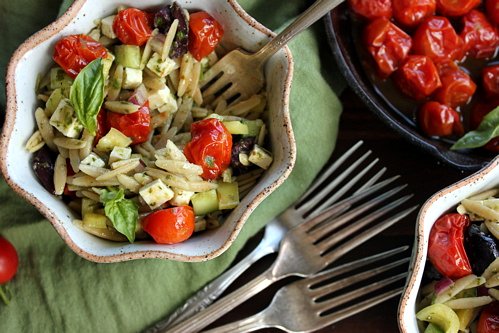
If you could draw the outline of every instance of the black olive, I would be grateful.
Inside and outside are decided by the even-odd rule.
[[[33,154],[32,167],[38,179],[45,189],[51,193],[54,193],[54,170],[56,157],[54,153],[46,145]]]
[[[424,270],[423,277],[423,284],[429,283],[429,282],[433,281],[437,281],[443,278],[442,277],[442,276],[429,260],[426,263]]]
[[[170,56],[173,58],[177,58],[188,52],[188,41],[189,27],[187,18],[182,7],[175,2],[170,5],[168,5],[157,12],[154,17],[154,26],[162,33],[167,33],[171,25],[176,18],[178,21],[177,31],[171,48]]]
[[[249,155],[254,146],[256,141],[256,137],[243,137],[238,141],[234,143],[232,147],[231,158],[231,166],[235,175],[244,173],[248,171],[249,167],[244,165],[240,162],[239,155],[241,153]]]
[[[464,243],[466,252],[471,264],[473,272],[477,275],[481,275],[486,268],[499,256],[499,253],[495,239],[489,235],[481,231],[479,224],[471,224],[466,231],[465,236],[465,241]]]

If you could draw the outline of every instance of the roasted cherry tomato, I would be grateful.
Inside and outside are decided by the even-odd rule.
[[[489,19],[493,24],[498,25],[499,25],[499,0],[485,0],[485,11]]]
[[[417,100],[421,100],[430,95],[442,85],[436,67],[430,58],[420,55],[409,55],[406,62],[401,67],[394,75],[395,82],[405,94]]]
[[[349,0],[349,5],[352,10],[358,15],[369,20],[375,19],[380,17],[391,18],[392,14],[392,0]]]
[[[18,255],[16,250],[12,244],[6,239],[0,235],[0,285],[6,283],[12,279],[15,275],[17,271],[19,262]]]
[[[474,105],[471,111],[470,116],[470,129],[473,130],[477,128],[480,124],[485,116],[499,105],[499,101],[495,101],[485,102],[479,102]],[[495,153],[499,153],[499,136],[490,140],[483,148],[487,150]]]
[[[495,98],[499,97],[499,65],[489,66],[484,68],[482,72],[482,84],[484,89],[487,96]]]
[[[499,40],[496,29],[491,25],[484,14],[477,10],[472,10],[462,18],[463,24],[463,29],[460,35],[464,43],[464,51],[473,58],[485,59],[493,57],[495,55]]]
[[[478,321],[477,328],[477,333],[499,333],[499,302],[495,301],[485,306],[482,310]]]
[[[378,18],[369,24],[365,29],[364,37],[367,48],[376,63],[379,74],[383,77],[388,77],[403,64],[411,48],[412,42],[411,37],[386,18]]]
[[[197,12],[190,15],[189,24],[189,41],[188,48],[190,52],[196,60],[200,60],[211,53],[222,39],[224,32],[223,28],[219,22],[215,20],[212,16],[205,12]]]
[[[97,123],[96,134],[94,140],[94,145],[96,145],[101,138],[105,135],[106,135],[110,128],[109,127],[107,123],[106,116],[106,111],[103,109],[101,109],[98,114],[97,117]]]
[[[142,220],[142,224],[144,231],[148,233],[153,238],[156,243],[165,244],[173,244],[185,241],[191,236],[194,230],[195,222],[195,216],[192,207],[188,206],[180,206],[156,211],[148,215]]]
[[[459,68],[458,68],[454,70],[447,70],[440,74],[440,78],[442,85],[439,89],[436,90],[434,96],[435,100],[454,109],[469,102],[476,90],[476,85],[468,74]]]
[[[448,106],[434,101],[430,101],[422,105],[418,114],[418,122],[422,131],[429,136],[439,136],[443,137],[455,134],[462,135],[464,131],[463,126],[458,113],[455,110]]]
[[[497,137],[492,139],[483,147],[487,150],[497,154],[498,152],[499,154],[499,137]]]
[[[148,102],[138,109],[138,111],[130,114],[121,114],[113,112],[107,112],[106,118],[108,127],[116,129],[132,139],[132,144],[138,144],[146,141],[151,131],[151,122],[150,111],[148,106]]]
[[[393,16],[397,22],[404,26],[408,27],[412,27],[418,25],[422,20],[435,14],[436,8],[436,0],[394,0],[392,5],[393,9]]]
[[[424,20],[418,27],[413,36],[413,51],[415,54],[426,55],[436,62],[448,60],[460,60],[464,56],[462,39],[457,34],[453,27],[447,18],[438,16],[434,16]]]
[[[89,63],[98,58],[104,58],[107,54],[107,50],[98,42],[86,35],[81,34],[79,35],[72,35],[64,37],[57,42],[55,46],[55,50],[53,55],[53,59],[70,77],[75,78],[82,69]]]
[[[478,6],[481,2],[481,0],[437,0],[437,8],[438,12],[442,15],[449,16],[460,16],[464,15],[474,8]]]
[[[232,145],[232,137],[221,121],[214,118],[208,118],[191,124],[191,141],[184,147],[184,152],[188,160],[192,163],[199,165],[203,168],[202,178],[210,180],[215,179],[230,166]]]
[[[113,30],[120,41],[124,44],[135,45],[140,46],[144,45],[152,34],[152,29],[150,28],[148,14],[141,10],[134,8],[128,8],[118,12],[113,23]]]
[[[442,215],[434,224],[430,232],[428,255],[431,262],[441,274],[452,279],[457,279],[472,273],[471,267],[465,251],[463,242],[464,238],[464,230],[470,223],[468,216],[455,213]]]

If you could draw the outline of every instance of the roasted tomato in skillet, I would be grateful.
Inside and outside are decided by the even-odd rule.
[[[488,66],[483,69],[482,74],[482,84],[485,91],[488,97],[499,98],[499,65],[491,65],[493,66]]]
[[[490,21],[494,24],[499,25],[499,0],[485,0],[485,11]]]
[[[476,90],[476,85],[468,74],[461,69],[457,68],[447,70],[440,74],[440,78],[442,85],[439,89],[437,89],[434,95],[435,100],[452,108],[456,108],[469,102]]]
[[[395,82],[403,93],[417,100],[423,99],[429,96],[442,85],[436,67],[430,58],[422,55],[409,55],[406,62],[395,72],[394,77]]]
[[[477,10],[472,10],[462,18],[463,24],[463,29],[460,35],[464,43],[464,51],[472,57],[480,59],[487,59],[492,57],[495,55],[499,40],[497,30],[492,26],[483,13]]]
[[[381,17],[391,18],[392,14],[392,0],[349,0],[348,2],[353,12],[362,17],[370,20]]]
[[[435,14],[436,6],[436,0],[395,0],[392,5],[393,11],[393,16],[397,22],[406,27],[413,27],[420,23],[424,19]]]
[[[446,105],[433,101],[431,101],[424,104],[420,109],[418,115],[418,122],[422,131],[429,136],[434,136],[445,137],[454,134],[462,135],[464,131],[463,126],[458,113],[453,109]]]
[[[411,48],[412,42],[411,37],[395,25],[385,18],[379,18],[370,23],[365,29],[364,37],[367,48],[377,65],[378,73],[383,77],[387,77],[400,67],[400,66],[405,60]]]
[[[438,12],[442,15],[449,16],[460,16],[464,15],[474,8],[478,6],[481,2],[481,0],[437,0],[437,8]]]

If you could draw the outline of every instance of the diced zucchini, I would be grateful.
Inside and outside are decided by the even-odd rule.
[[[200,216],[212,212],[217,211],[219,206],[217,193],[215,189],[204,192],[200,192],[193,195],[191,199],[194,211],[196,216]]]
[[[259,134],[262,126],[263,126],[263,122],[261,119],[257,119],[255,120],[242,120],[242,121],[248,128],[248,132],[246,136],[251,136],[258,137]]]
[[[62,93],[61,88],[56,88],[49,97],[46,103],[45,114],[49,117],[52,115],[58,106],[60,102],[63,98],[63,94]]]
[[[92,152],[79,163],[85,165],[86,165],[103,168],[105,166],[105,162],[96,154]]]
[[[113,29],[113,24],[115,16],[116,15],[112,15],[102,19],[100,23],[101,31],[103,35],[111,39],[113,39],[117,37]]]
[[[51,117],[49,123],[56,128],[63,134],[67,137],[72,138],[77,138],[80,134],[83,128],[83,126],[76,117],[74,110],[70,104],[70,101],[66,99],[62,99],[54,112]]]
[[[112,53],[108,52],[105,58],[102,59],[103,71],[104,79],[105,77],[106,81],[109,76],[110,70],[113,63],[115,59],[115,57]]]
[[[232,209],[236,207],[239,203],[239,197],[238,182],[233,182],[231,183],[221,182],[216,189],[218,197],[218,205],[220,210],[228,209]]]
[[[139,87],[142,82],[142,71],[139,69],[127,68],[127,66],[124,70],[124,77],[123,81],[122,86],[125,89],[135,89],[135,88]]]
[[[162,56],[155,52],[149,60],[146,66],[148,68],[155,74],[160,77],[165,77],[178,67],[178,64],[173,60],[169,58],[167,58],[163,61],[160,57]]]
[[[250,154],[248,160],[252,163],[258,166],[263,169],[268,169],[273,160],[272,156],[271,156],[270,152],[269,152],[263,148],[255,144],[255,145]]]
[[[96,228],[103,229],[107,228],[107,217],[103,215],[89,212],[90,213],[86,213],[83,217],[83,224],[88,227],[92,228]]]
[[[50,87],[53,91],[54,90],[58,88],[69,87],[71,86],[73,82],[72,78],[68,76],[62,68],[58,67],[50,69]]]
[[[156,180],[146,185],[139,190],[140,195],[148,205],[152,209],[158,208],[160,206],[165,203],[172,198],[173,198],[174,194],[172,190],[159,179]]]
[[[114,47],[116,58],[116,62],[122,65],[127,68],[140,69],[140,64],[141,58],[140,47],[135,45],[117,45]]]
[[[246,135],[249,133],[249,129],[247,125],[240,121],[224,121],[223,123],[226,128],[231,134],[236,135]]]
[[[430,323],[426,328],[424,332],[425,333],[444,333],[438,326],[432,323]]]
[[[109,132],[103,137],[99,141],[96,146],[97,149],[101,151],[111,151],[115,147],[128,147],[133,141],[128,137],[116,129],[112,127]]]
[[[120,160],[125,160],[129,159],[131,155],[132,149],[128,147],[114,147],[110,154],[108,163],[111,165],[113,163]]]
[[[426,321],[434,324],[443,330],[444,333],[457,333],[459,329],[459,319],[456,313],[452,309],[447,306],[443,304],[434,304],[420,310],[416,315],[417,319],[422,321]]]

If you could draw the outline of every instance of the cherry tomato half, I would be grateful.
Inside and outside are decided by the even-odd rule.
[[[113,23],[113,30],[120,41],[125,44],[141,46],[145,44],[153,32],[149,24],[149,15],[144,11],[134,8],[128,8],[118,12]]]
[[[216,179],[230,165],[232,145],[232,137],[221,121],[213,118],[208,118],[191,124],[191,141],[184,147],[184,152],[188,160],[192,163],[199,165],[203,168],[202,178],[210,180]]]
[[[219,22],[215,20],[212,16],[205,12],[197,12],[190,15],[189,24],[189,40],[188,49],[195,59],[199,61],[211,53],[222,39],[224,32],[223,28]]]
[[[384,17],[389,19],[392,15],[392,0],[349,0],[348,3],[353,12],[360,16],[369,20],[372,20],[377,18]]]
[[[496,98],[499,97],[499,65],[489,66],[484,68],[482,72],[482,84],[485,91],[488,97]]]
[[[485,11],[489,19],[493,24],[498,25],[499,25],[499,0],[485,0]]]
[[[460,69],[458,68],[454,70],[447,70],[440,75],[442,86],[436,90],[434,96],[435,100],[452,108],[456,108],[469,102],[476,90],[476,85],[468,74]]]
[[[462,18],[463,24],[463,29],[460,35],[464,42],[464,51],[474,58],[483,59],[491,58],[495,55],[499,40],[496,29],[491,25],[484,14],[477,10],[472,10]]]
[[[439,136],[443,137],[455,134],[461,135],[464,131],[459,115],[455,110],[448,106],[434,101],[430,101],[422,105],[418,114],[418,122],[422,131],[429,136]]]
[[[364,37],[367,48],[377,65],[379,74],[383,77],[387,77],[400,67],[407,57],[412,45],[411,37],[386,18],[378,18],[369,24],[365,29]]]
[[[457,34],[453,27],[447,18],[438,16],[434,16],[424,20],[418,27],[413,37],[413,49],[414,53],[427,56],[436,62],[447,60],[460,60],[464,56],[462,39]]]
[[[437,8],[438,12],[442,15],[449,16],[460,16],[464,15],[474,8],[478,6],[481,2],[481,0],[437,0]]]
[[[75,78],[82,69],[89,63],[98,58],[104,58],[107,54],[107,50],[98,42],[86,35],[82,34],[78,35],[72,35],[61,38],[56,44],[53,56],[53,59],[70,77]]]
[[[436,8],[436,0],[395,0],[392,5],[393,7],[393,15],[396,21],[402,25],[408,27],[413,27],[419,24],[422,20],[435,14]]]
[[[0,235],[0,285],[6,283],[12,279],[15,275],[18,268],[19,260],[17,252],[13,245],[6,239]]]
[[[113,112],[107,112],[106,119],[109,128],[113,127],[132,139],[132,144],[137,144],[146,142],[151,131],[151,120],[149,106],[147,101],[138,111],[130,114],[121,114]]]
[[[188,206],[180,206],[156,211],[148,215],[142,220],[142,224],[144,231],[151,235],[156,243],[165,244],[175,244],[187,240],[193,234],[195,223],[195,216],[192,207]]]
[[[441,86],[441,82],[436,67],[430,58],[420,55],[409,55],[406,62],[401,67],[394,75],[395,82],[403,93],[417,100],[423,99],[431,95],[435,90]]]
[[[478,322],[477,327],[477,333],[499,333],[499,301],[494,302],[489,304],[482,309]]]
[[[453,279],[457,279],[472,273],[471,267],[463,245],[464,234],[464,230],[470,223],[468,216],[454,213],[444,215],[437,220],[433,226],[430,232],[428,256],[435,268],[443,275]]]

